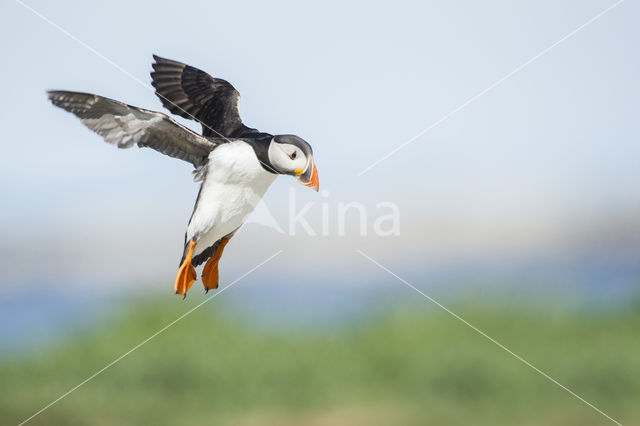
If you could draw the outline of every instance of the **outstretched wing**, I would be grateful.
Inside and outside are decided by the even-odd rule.
[[[103,137],[105,141],[115,145],[119,148],[129,148],[135,145],[139,147],[149,147],[164,154],[190,162],[196,167],[203,166],[211,150],[215,147],[216,143],[180,125],[163,113],[146,110],[93,94],[65,91],[48,91],[49,98],[53,104],[76,115],[89,128]]]
[[[203,136],[220,137],[238,137],[250,131],[254,131],[243,124],[238,111],[239,92],[228,82],[222,79],[214,78],[208,74],[194,67],[175,61],[159,57],[154,54],[153,72],[151,72],[152,84],[156,89],[156,94],[161,100],[164,107],[174,114],[199,121],[203,127]]]

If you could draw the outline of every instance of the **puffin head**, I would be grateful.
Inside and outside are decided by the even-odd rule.
[[[276,135],[271,140],[268,150],[268,157],[269,161],[279,173],[298,177],[298,182],[304,185],[312,188],[318,191],[319,185],[318,175],[315,163],[313,159],[313,152],[311,146],[300,137],[293,135]]]

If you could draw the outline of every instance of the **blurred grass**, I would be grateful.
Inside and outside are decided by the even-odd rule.
[[[391,425],[446,424],[591,425],[609,424],[608,420],[447,314],[431,311],[385,314],[365,322],[322,330],[298,328],[275,330],[252,324],[221,312],[223,304],[215,301],[190,315],[28,423],[35,425],[176,425],[224,424],[245,425]],[[582,311],[522,312],[504,307],[456,308],[465,318],[624,424],[640,424],[640,315],[637,309],[597,314]],[[106,321],[89,335],[77,336],[25,357],[13,356],[0,361],[0,419],[2,424],[17,424],[202,300],[196,296],[185,302],[142,302],[129,306],[125,313]]]

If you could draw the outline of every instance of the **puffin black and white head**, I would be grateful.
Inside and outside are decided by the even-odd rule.
[[[318,175],[315,163],[313,159],[313,152],[311,146],[303,139],[295,135],[277,135],[272,138],[268,148],[267,154],[269,163],[281,174],[297,176],[300,183],[317,191],[319,187]]]

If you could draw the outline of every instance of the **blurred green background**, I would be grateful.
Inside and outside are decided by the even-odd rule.
[[[508,424],[531,425],[607,425],[608,420],[443,311],[416,307],[398,312],[383,312],[367,319],[322,329],[265,327],[228,314],[215,298],[29,422],[35,425],[233,424],[238,425],[413,425]],[[569,309],[524,311],[503,306],[456,306],[465,318],[591,402],[624,424],[640,423],[640,338],[640,311],[633,304],[614,313]],[[0,367],[3,396],[0,402],[0,415],[5,425],[18,423],[201,301],[196,297],[183,303],[149,302],[129,304],[90,333],[82,333],[33,355],[5,358]]]

